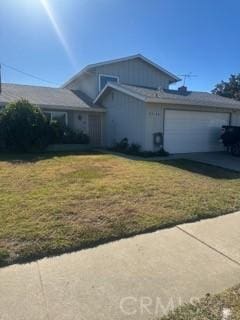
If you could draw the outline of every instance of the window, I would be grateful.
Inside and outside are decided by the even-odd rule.
[[[105,86],[108,82],[119,82],[119,78],[118,76],[106,75],[100,74],[99,77],[99,91],[101,91]]]
[[[52,112],[51,115],[51,121],[55,120],[56,121],[61,125],[63,126],[67,125],[67,113],[65,112]]]
[[[57,121],[60,125],[65,126],[69,123],[68,122],[67,112],[55,111],[51,111],[49,112],[44,112],[45,115],[49,121]]]
[[[51,121],[51,112],[44,112],[44,114],[49,122]]]

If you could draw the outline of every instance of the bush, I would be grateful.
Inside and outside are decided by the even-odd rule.
[[[163,149],[161,149],[155,152],[151,151],[145,151],[141,152],[141,156],[146,158],[151,157],[164,157],[169,155],[169,153]]]
[[[170,154],[167,152],[163,149],[161,149],[155,152],[151,151],[141,151],[141,147],[139,144],[133,143],[129,145],[128,139],[126,138],[125,138],[120,141],[120,142],[115,144],[115,145],[111,150],[122,153],[132,155],[139,156],[147,158],[150,157],[163,156],[167,156]]]
[[[8,259],[9,259],[9,254],[7,250],[0,250],[0,266],[2,266],[6,264]]]
[[[120,152],[123,151],[127,151],[127,150],[129,147],[128,139],[127,138],[123,138],[120,142],[116,143],[116,145],[114,147],[115,150]]]
[[[89,144],[89,137],[82,132],[75,132],[67,127],[63,127],[59,122],[55,121],[49,122],[43,112],[38,107],[33,105],[26,100],[22,99],[18,101],[7,105],[0,113],[0,150],[23,152],[40,151],[47,147],[50,144]]]
[[[48,143],[49,139],[48,134],[48,122],[45,116],[39,108],[33,105],[26,100],[22,99],[18,101],[10,104],[9,104],[1,111],[0,116],[0,144],[1,148],[11,151],[29,152],[30,151],[42,149],[46,147]]]
[[[57,144],[87,144],[89,143],[89,139],[88,135],[87,135],[81,131],[77,132],[74,131],[68,127],[64,127],[61,125],[56,121],[52,121],[50,124],[50,131],[49,135],[50,143]]]
[[[63,137],[64,131],[62,127],[59,122],[54,120],[54,121],[49,122],[48,137],[49,135],[49,144],[59,143],[59,141],[62,141]]]
[[[141,146],[139,144],[133,143],[129,146],[128,151],[130,154],[139,154],[141,150]]]

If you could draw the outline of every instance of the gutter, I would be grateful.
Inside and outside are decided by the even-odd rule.
[[[90,112],[94,112],[105,113],[106,111],[106,109],[98,107],[86,107],[68,106],[50,105],[44,105],[34,104],[41,108],[48,109],[56,109],[68,111],[77,111]]]
[[[38,106],[38,107],[43,109],[47,109],[51,110],[52,109],[68,111],[77,111],[88,112],[92,112],[105,113],[106,111],[106,109],[98,107],[88,107],[90,108],[85,107],[69,106],[50,105],[38,104],[30,102],[31,103],[34,105]],[[0,102],[0,107],[4,107],[7,104],[12,102],[7,101],[9,102]]]
[[[210,102],[210,103],[194,101],[187,101],[171,99],[158,98],[147,98],[145,101],[149,103],[155,103],[168,104],[183,105],[196,106],[207,107],[224,108],[228,108],[233,109],[240,110],[240,104],[235,106],[231,104],[219,103],[215,104]]]

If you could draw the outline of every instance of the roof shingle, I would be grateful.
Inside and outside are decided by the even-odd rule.
[[[240,101],[223,97],[213,94],[206,92],[189,91],[185,92],[181,92],[177,90],[163,89],[156,90],[148,88],[122,84],[116,83],[109,83],[105,88],[105,92],[109,88],[113,88],[134,96],[147,102],[154,103],[179,104],[193,105],[216,107],[240,109]],[[101,97],[101,92],[98,97],[95,101],[98,101]],[[102,94],[104,94],[104,90],[103,88]]]
[[[13,84],[9,84],[3,83],[2,88],[0,95],[0,105],[4,105],[7,103],[13,102],[17,100],[22,98],[26,99],[30,102],[39,106],[46,107],[53,107],[69,109],[75,109],[79,110],[84,109],[88,109],[90,110],[94,108],[99,110],[103,109],[93,105],[90,99],[83,94],[79,91],[72,91],[68,89],[36,86],[24,85]]]

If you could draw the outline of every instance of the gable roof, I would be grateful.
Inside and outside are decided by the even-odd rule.
[[[62,85],[62,88],[66,87],[69,84],[75,80],[90,69],[98,67],[105,65],[122,62],[135,59],[140,59],[148,64],[149,64],[158,70],[164,73],[170,77],[173,81],[174,82],[180,81],[181,79],[175,75],[171,73],[157,64],[140,54],[135,54],[137,55],[133,55],[117,59],[111,60],[106,61],[93,64],[90,64],[85,67],[79,72]]]
[[[99,94],[94,101],[94,103],[98,103],[110,90],[114,89],[128,95],[145,102],[153,103],[178,104],[195,106],[218,107],[225,108],[240,109],[240,101],[223,97],[205,92],[189,91],[185,92],[181,92],[177,90],[163,89],[157,90],[146,88],[116,83],[108,83]]]
[[[103,111],[103,109],[93,105],[88,97],[79,91],[72,91],[68,89],[47,87],[36,86],[26,85],[12,84],[2,83],[2,89],[0,95],[0,105],[5,105],[8,103],[10,103],[22,98],[26,99],[30,102],[44,108],[54,108],[63,109],[76,110]]]

